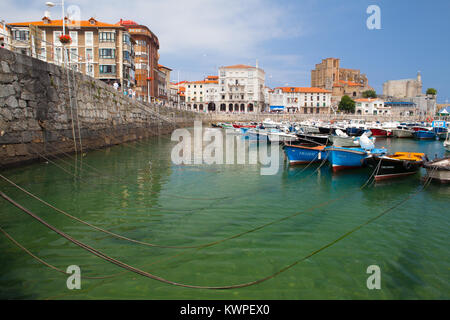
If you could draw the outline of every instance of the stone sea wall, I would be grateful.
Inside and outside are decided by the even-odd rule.
[[[143,103],[124,96],[109,85],[85,75],[36,59],[0,48],[0,168],[42,158],[41,155],[54,155],[82,149],[88,150],[171,132],[177,127],[192,126],[194,119],[201,118],[201,114]]]

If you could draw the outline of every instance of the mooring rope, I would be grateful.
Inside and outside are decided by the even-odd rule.
[[[140,269],[127,264],[119,260],[115,259],[96,249],[82,242],[75,239],[51,225],[29,210],[19,204],[0,191],[0,196],[21,210],[26,213],[45,226],[66,239],[89,252],[107,261],[120,267],[145,277],[147,277],[164,283],[182,287],[197,289],[209,289],[216,290],[235,289],[247,287],[262,283],[273,278],[286,271],[298,264],[328,248],[352,234],[367,225],[375,221],[402,204],[408,200],[413,196],[424,190],[428,185],[432,179],[430,174],[428,174],[428,181],[425,181],[424,185],[415,192],[411,194],[404,199],[392,206],[388,208],[379,214],[354,228],[316,250],[271,274],[263,278],[249,282],[232,285],[220,286],[202,286],[186,284],[173,281],[160,277]]]
[[[186,200],[212,201],[217,200],[225,200],[231,198],[229,197],[208,198],[194,197],[188,197],[172,194],[160,194],[160,192],[149,190],[150,193],[160,195],[158,196],[163,196],[181,199]],[[53,164],[70,175],[86,183],[91,183],[85,181],[76,175],[64,168],[60,166],[56,163],[38,151],[32,146],[30,145],[31,149],[37,154],[49,162]],[[55,155],[49,155],[62,161],[61,158]],[[121,182],[126,182],[121,178],[120,177]]]
[[[349,193],[337,198],[328,200],[311,207],[303,211],[296,212],[292,214],[272,221],[237,234],[218,240],[200,245],[184,246],[172,246],[150,243],[126,237],[112,232],[94,225],[72,215],[65,211],[54,206],[21,187],[2,175],[0,173],[0,177],[15,187],[52,209],[70,218],[88,226],[96,230],[110,235],[119,239],[150,247],[155,247],[175,249],[189,249],[210,247],[242,236],[265,228],[269,226],[292,218],[296,216],[310,212],[325,205],[339,200],[354,193],[349,191]],[[359,189],[361,190],[366,187],[376,172],[374,171],[370,177],[366,181]]]

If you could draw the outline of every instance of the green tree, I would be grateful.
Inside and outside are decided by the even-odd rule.
[[[377,98],[377,95],[375,91],[373,90],[367,90],[362,93],[363,98]]]
[[[433,88],[428,88],[426,92],[427,95],[435,95],[437,94],[437,90]]]
[[[352,100],[349,96],[345,95],[344,95],[339,103],[338,110],[348,113],[354,113],[355,111],[355,101]]]

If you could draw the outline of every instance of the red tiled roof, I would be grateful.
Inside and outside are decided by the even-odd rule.
[[[256,67],[241,64],[237,64],[237,65],[228,66],[224,66],[224,68],[254,68]]]
[[[206,84],[211,83],[218,84],[218,81],[216,80],[202,80],[198,81],[186,81],[187,84]]]
[[[158,68],[163,68],[171,71],[173,70],[163,65],[159,64],[158,63]]]
[[[281,89],[284,93],[296,92],[307,93],[330,93],[332,92],[321,88],[311,87],[278,87],[273,90],[277,89]]]
[[[26,26],[33,25],[43,27],[57,27],[61,26],[62,28],[62,19],[56,20],[52,20],[45,17],[40,21],[22,22],[12,23],[8,23],[8,25],[13,26]],[[118,25],[100,22],[92,18],[88,20],[69,20],[69,23],[78,25],[81,27],[101,27],[118,28],[122,28],[122,27]],[[91,24],[90,20],[94,20],[94,24]],[[48,20],[48,23],[45,23],[44,20]]]

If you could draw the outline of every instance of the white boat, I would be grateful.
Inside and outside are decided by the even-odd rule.
[[[344,147],[354,147],[359,145],[359,142],[355,140],[355,137],[349,136],[341,130],[340,129],[336,129],[335,131],[336,135],[330,135],[329,139],[333,142],[333,146]]]
[[[271,128],[276,128],[280,126],[280,123],[275,122],[269,118],[266,118],[262,123],[263,125],[266,129]]]
[[[406,126],[398,126],[397,128],[393,129],[392,128],[392,133],[393,137],[400,138],[413,138],[413,133],[414,131]]]
[[[295,141],[298,139],[296,134],[293,134],[281,132],[269,132],[268,135],[269,141],[273,142],[274,141],[279,141],[290,142]]]
[[[448,150],[450,153],[450,141],[449,137],[450,137],[449,133],[447,131],[447,136],[445,142],[444,140],[443,145],[447,152]]]
[[[449,183],[450,181],[450,157],[445,157],[447,158],[438,159],[428,162],[424,163],[424,167],[427,171],[427,177],[444,183]]]

